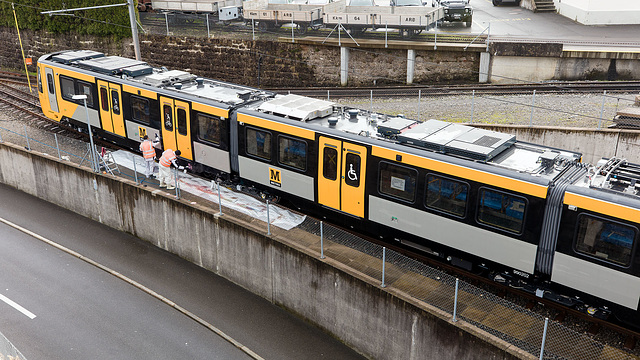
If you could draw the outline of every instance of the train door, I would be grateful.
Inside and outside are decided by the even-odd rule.
[[[100,101],[100,115],[103,129],[121,136],[126,136],[125,131],[123,115],[121,106],[122,102],[120,87],[119,85],[110,83],[104,81],[98,80],[98,84]]]
[[[160,97],[161,113],[163,117],[162,134],[163,145],[164,149],[181,150],[181,157],[191,160],[193,160],[190,129],[191,129],[190,120],[190,112],[189,103],[165,97]]]
[[[50,108],[52,112],[57,113],[59,111],[57,102],[54,77],[53,69],[45,67],[45,72],[47,87],[49,103]]]
[[[334,139],[320,137],[318,185],[318,203],[360,217],[364,217],[365,184],[364,177],[366,166],[367,149],[365,147]]]

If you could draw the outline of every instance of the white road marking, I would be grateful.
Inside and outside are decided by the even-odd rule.
[[[4,301],[6,303],[22,313],[31,319],[33,319],[37,316],[20,305],[5,296],[1,294],[0,295],[0,300]]]

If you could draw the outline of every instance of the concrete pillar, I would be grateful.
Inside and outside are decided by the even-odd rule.
[[[415,54],[415,50],[411,49],[410,48],[407,52],[407,84],[410,85],[413,83],[415,67],[415,60],[416,56]]]
[[[349,55],[349,48],[345,47],[341,47],[341,65],[340,69],[341,81],[341,86],[347,86],[348,81]]]
[[[479,83],[487,83],[489,80],[489,76],[490,62],[491,58],[490,57],[490,53],[486,52],[481,52],[480,55],[479,77]]]

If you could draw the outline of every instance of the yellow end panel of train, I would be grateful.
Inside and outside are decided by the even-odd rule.
[[[318,203],[362,218],[364,217],[365,183],[366,165],[367,151],[365,147],[334,139],[324,137],[320,137],[318,185]]]
[[[160,101],[162,121],[162,131],[163,149],[181,150],[180,157],[191,160],[193,160],[193,156],[191,144],[190,106],[189,103],[161,96]]]

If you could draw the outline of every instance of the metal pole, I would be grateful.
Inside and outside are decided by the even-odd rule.
[[[255,41],[255,22],[253,18],[252,21],[252,40]]]
[[[606,90],[604,90],[602,103],[601,112],[600,118],[598,124],[598,129],[601,129],[601,125],[603,118],[604,108],[606,96]]]
[[[135,154],[131,153],[133,164],[134,175],[135,183],[138,184],[138,179],[136,165],[136,159]]]
[[[134,44],[134,49],[136,60],[141,61],[141,55],[138,35],[134,4],[133,0],[127,0],[129,13],[130,23],[132,35],[132,39]]]
[[[29,139],[27,131],[27,129],[26,125],[24,125],[25,136],[26,138],[27,144],[27,148],[30,152],[31,151]]]
[[[385,24],[385,48],[389,47],[388,46],[388,40],[387,42],[388,34],[388,21],[386,21]]]
[[[292,24],[291,31],[292,39],[292,43],[296,42],[295,41],[294,36],[294,25],[293,14],[292,12],[291,26]]]
[[[373,90],[370,90],[370,112],[373,113]]]
[[[177,168],[174,168],[174,178],[175,194],[176,198],[179,198],[179,192],[178,179],[179,173]]]
[[[323,243],[323,223],[324,222],[320,221],[320,235],[321,245],[320,243],[321,249],[321,254],[320,258],[323,259],[325,258],[324,254]]]
[[[438,25],[438,20],[436,20],[435,23],[434,41],[434,50],[437,50],[437,41]]]
[[[386,247],[383,247],[382,268],[382,282],[381,287],[386,287],[385,282],[385,273],[386,255]]]
[[[206,16],[207,28],[207,33],[209,39],[210,37],[210,28],[209,19],[209,15],[207,12]]]
[[[221,193],[220,184],[221,183],[217,182],[218,194],[219,211],[218,215],[222,215],[223,214],[222,212],[221,197]]]
[[[56,147],[58,155],[59,160],[61,160],[61,156],[60,151],[59,144],[57,136],[57,134],[54,134],[55,141],[56,143]],[[0,141],[1,143],[1,138]]]
[[[90,122],[87,103],[86,100],[86,96],[83,100],[87,119],[88,128],[90,140],[91,148],[91,158],[95,167],[93,172],[99,172],[99,168],[97,160],[98,160],[95,153],[95,149]]]
[[[474,109],[475,92],[475,90],[472,90],[472,98],[471,115],[471,123],[473,123]]]
[[[341,46],[341,30],[342,26],[339,20],[338,29],[338,33],[339,41],[338,45]]]
[[[421,96],[421,89],[419,89],[418,94],[418,119],[416,120],[420,121],[421,113],[420,114]]]
[[[542,360],[543,358],[544,350],[545,346],[546,336],[548,325],[548,318],[545,318],[545,322],[544,327],[542,341],[539,359]]]
[[[330,90],[327,90],[327,101],[330,101]]]
[[[459,279],[456,278],[455,287],[454,304],[453,317],[452,321],[455,322],[457,321],[456,317],[457,313],[457,301],[459,285]]]
[[[266,205],[267,211],[267,235],[271,235],[270,228],[270,221],[269,204],[269,200],[266,200],[267,207]]]
[[[533,120],[533,116],[535,104],[535,98],[536,90],[533,90],[532,103],[531,108],[530,123],[529,125],[531,128]]]
[[[169,30],[168,21],[168,17],[167,13],[163,14],[165,15],[166,31],[166,35],[169,36]]]
[[[489,52],[489,45],[490,29],[490,24],[491,24],[489,21],[488,28],[486,42],[486,51]]]
[[[3,141],[2,139],[1,132],[0,133],[0,143],[4,142]]]

